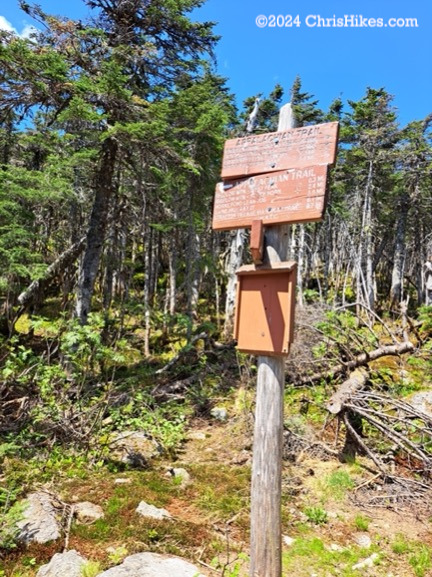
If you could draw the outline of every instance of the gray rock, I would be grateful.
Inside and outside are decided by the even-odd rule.
[[[172,517],[168,511],[162,508],[158,508],[153,505],[147,503],[142,500],[137,507],[136,512],[142,516],[156,519],[161,520],[168,519],[172,519]]]
[[[325,548],[326,549],[329,551],[336,552],[340,552],[344,550],[345,549],[341,546],[335,543],[331,543],[330,545],[326,545]]]
[[[190,484],[191,480],[190,474],[183,468],[171,468],[167,471],[166,476],[174,480],[182,487],[184,487],[189,484]]]
[[[33,542],[42,544],[59,539],[61,536],[61,526],[59,520],[64,505],[54,497],[44,492],[36,492],[28,495],[24,501],[25,505],[22,515],[23,518],[17,522],[17,527],[21,530],[17,538],[27,544]]]
[[[86,559],[81,556],[76,550],[71,550],[65,553],[58,553],[54,555],[48,564],[41,566],[37,574],[37,577],[80,577],[83,565],[86,563]]]
[[[81,502],[74,505],[74,510],[78,524],[84,524],[88,525],[93,523],[99,519],[104,518],[104,513],[102,507],[99,506],[90,502]]]
[[[429,416],[432,416],[432,392],[420,392],[412,395],[407,401],[413,408],[426,414]]]
[[[97,576],[99,577],[204,577],[197,567],[190,563],[180,558],[151,553],[139,553],[127,557],[122,564],[107,570]]]
[[[289,536],[285,535],[283,535],[283,543],[288,546],[292,546],[294,544],[295,540],[295,539]]]
[[[379,557],[378,553],[373,553],[371,556],[364,560],[358,563],[351,568],[354,570],[359,570],[367,568],[370,568],[374,566],[375,562],[378,558]]]
[[[223,422],[227,421],[228,417],[228,414],[226,409],[222,407],[214,407],[210,412],[211,416],[215,419]]]
[[[140,467],[144,468],[148,466],[151,460],[160,455],[161,452],[159,444],[154,440],[148,437],[144,432],[134,431],[129,431],[116,434],[110,439],[110,450],[109,459],[114,462],[125,464],[136,467]]]
[[[370,537],[367,533],[361,533],[355,536],[355,543],[359,546],[365,549],[369,549],[372,545],[372,541]]]

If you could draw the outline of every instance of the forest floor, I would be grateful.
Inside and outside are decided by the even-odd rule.
[[[12,487],[19,499],[34,489],[49,491],[68,504],[89,501],[102,507],[105,517],[90,524],[71,524],[63,538],[45,545],[11,546],[0,552],[0,577],[35,577],[40,567],[48,562],[55,553],[74,549],[91,561],[82,577],[96,577],[101,571],[118,564],[128,555],[148,551],[177,555],[192,562],[208,577],[244,577],[248,575],[250,481],[251,471],[256,366],[244,356],[237,355],[231,346],[204,352],[198,348],[181,357],[173,374],[157,376],[156,367],[138,364],[118,372],[118,380],[110,422],[119,417],[128,425],[138,422],[128,410],[149,411],[140,400],[144,389],[152,395],[166,394],[165,387],[184,400],[172,410],[183,412],[184,427],[179,438],[176,426],[168,419],[155,423],[163,428],[164,438],[176,440],[162,455],[145,466],[129,468],[99,457],[96,448],[78,449],[72,444],[37,450],[27,458],[20,456],[12,443],[0,445],[0,487]],[[312,386],[287,386],[285,393],[285,436],[282,501],[283,577],[427,577],[432,575],[432,493],[427,491],[416,498],[408,492],[402,493],[382,478],[371,459],[360,455],[346,463],[336,457],[343,443],[343,435],[324,407],[336,387],[325,381]],[[430,390],[432,373],[430,351],[419,351],[415,355],[383,358],[375,362],[370,382],[399,398],[407,398],[415,392]],[[166,509],[174,519],[161,521],[139,516],[135,509],[141,501]],[[382,456],[391,444],[367,427],[364,436]],[[173,468],[184,468],[190,476],[189,482],[183,483],[168,472]],[[126,403],[118,408],[120,398]]]
[[[42,487],[57,494],[66,502],[89,501],[101,505],[106,517],[90,525],[72,525],[68,546],[95,562],[100,570],[118,563],[126,555],[147,550],[178,555],[195,562],[205,575],[242,576],[248,574],[248,535],[252,415],[242,394],[241,410],[237,397],[228,408],[227,423],[206,419],[194,419],[176,459],[161,459],[148,470],[110,470],[103,468],[97,472],[87,469],[85,463],[65,465]],[[305,453],[296,454],[294,461],[284,461],[283,476],[283,546],[283,577],[316,577],[369,575],[390,577],[427,576],[431,567],[432,537],[430,503],[393,504],[389,498],[387,506],[374,506],[356,487],[374,487],[370,464],[363,457],[350,464]],[[64,543],[57,542],[47,545],[33,545],[15,550],[5,557],[1,575],[19,577],[36,575],[38,567],[63,548]],[[159,521],[140,518],[134,511],[141,500],[168,510],[175,520]],[[165,474],[170,467],[184,467],[189,473],[192,481],[182,488]],[[355,569],[357,563],[367,560],[371,567]],[[120,485],[118,479],[128,480]]]

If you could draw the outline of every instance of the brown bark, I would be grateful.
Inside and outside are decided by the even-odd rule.
[[[80,272],[76,305],[76,314],[82,324],[86,324],[91,307],[91,303],[96,277],[98,272],[106,233],[110,203],[114,188],[114,175],[118,146],[117,141],[112,138],[107,138],[103,143],[99,167],[95,176],[95,196],[86,239],[86,248]]]

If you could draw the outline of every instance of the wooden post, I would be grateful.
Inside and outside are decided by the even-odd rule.
[[[252,223],[250,237],[250,248],[253,262],[256,264],[262,264],[263,255],[264,237],[264,229],[262,220],[253,220]]]
[[[251,554],[250,577],[282,577],[281,535],[281,489],[282,467],[284,383],[285,362],[284,357],[275,357],[259,356],[258,366],[252,473],[251,506]],[[289,242],[289,225],[267,227],[265,231],[264,248],[264,265],[288,260]],[[281,108],[278,131],[287,130],[296,126],[290,103]]]

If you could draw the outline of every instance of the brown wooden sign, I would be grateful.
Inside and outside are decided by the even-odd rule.
[[[237,271],[238,281],[235,326],[235,335],[238,350],[254,354],[283,356],[289,353],[290,344],[293,340],[294,328],[295,293],[297,266],[295,262],[274,263],[271,267],[261,267],[257,268],[253,265],[247,265],[242,267]]]
[[[230,179],[257,174],[261,174],[291,168],[299,168],[309,166],[326,164],[331,165],[335,163],[338,131],[338,122],[322,124],[291,129],[286,131],[254,135],[242,138],[227,140],[225,144],[222,169],[222,179]]]
[[[262,220],[265,225],[273,225],[283,223],[296,223],[317,221],[322,219],[326,203],[327,165],[322,165],[286,170],[252,177],[244,180],[221,183],[217,184],[214,202],[213,229],[220,230],[250,227],[253,220]]]

